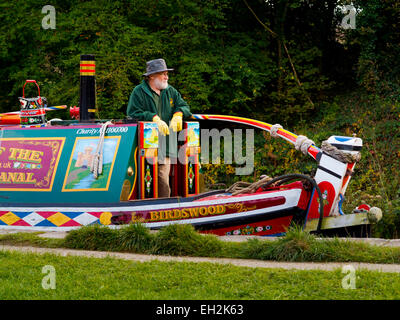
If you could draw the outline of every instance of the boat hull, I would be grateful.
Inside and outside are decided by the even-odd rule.
[[[283,233],[294,219],[298,222],[305,217],[307,201],[309,194],[303,190],[300,182],[291,187],[283,190],[279,189],[271,191],[235,196],[224,192],[208,196],[197,196],[190,198],[174,198],[130,201],[113,204],[83,205],[63,204],[31,205],[0,207],[0,228],[10,228],[43,231],[68,231],[84,226],[96,224],[117,228],[127,224],[140,222],[150,229],[156,230],[173,223],[190,224],[201,232],[222,235],[279,235]]]

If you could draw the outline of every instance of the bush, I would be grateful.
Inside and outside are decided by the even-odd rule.
[[[247,244],[243,249],[242,255],[255,259],[286,261],[306,261],[310,259],[310,253],[315,245],[316,240],[315,236],[303,231],[300,227],[294,227],[289,228],[285,236],[271,243],[262,241],[255,239],[249,240]]]
[[[131,252],[141,253],[145,253],[153,247],[154,236],[150,232],[148,228],[143,225],[139,223],[134,223],[136,224],[131,224],[118,230],[118,238],[117,236],[118,245],[125,250]]]
[[[77,249],[96,250],[119,250],[118,230],[112,229],[108,227],[95,224],[95,225],[86,226],[69,232],[65,239],[64,245],[69,248]]]
[[[157,254],[177,255],[214,256],[220,252],[222,248],[222,243],[213,235],[204,235],[197,233],[192,225],[184,224],[171,224],[161,229],[156,235],[154,245],[153,252]]]
[[[94,250],[138,252],[148,254],[161,254],[168,255],[216,257],[267,260],[307,262],[346,262],[351,261],[373,263],[400,263],[400,249],[383,247],[334,238],[319,238],[295,226],[289,228],[285,236],[273,241],[263,241],[256,239],[251,239],[244,242],[223,242],[213,235],[205,235],[197,233],[191,225],[175,224],[164,227],[158,233],[153,234],[141,224],[134,224],[116,229],[97,225],[84,227],[70,232],[62,243],[56,243],[67,248]],[[31,235],[27,237],[13,239],[20,242],[35,241],[39,237]],[[12,240],[9,235],[3,235],[0,240],[6,242]],[[56,246],[55,242],[46,245]]]
[[[151,234],[149,229],[140,223],[123,226],[118,229],[112,229],[106,226],[95,225],[87,226],[71,231],[66,237],[64,243],[65,247],[76,249],[115,251],[124,251],[138,253],[155,254],[205,256],[214,256],[219,254],[222,249],[222,242],[218,240],[216,236],[212,235],[204,235],[197,233],[192,225],[173,224],[165,227],[155,234]]]
[[[400,203],[396,204],[394,209],[388,209],[379,222],[373,226],[372,230],[375,237],[390,239],[396,239],[400,238]]]

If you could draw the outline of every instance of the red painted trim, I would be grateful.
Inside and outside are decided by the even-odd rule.
[[[247,232],[245,231],[251,232],[248,235],[261,236],[266,236],[286,232],[289,226],[292,219],[292,215],[283,217],[251,223],[238,225],[239,226],[232,226],[224,228],[213,229],[199,232],[209,234],[215,234],[221,236],[225,236],[229,232],[232,236],[235,231],[241,230],[240,235],[247,235],[241,231]],[[257,231],[257,228],[264,229],[261,231]]]

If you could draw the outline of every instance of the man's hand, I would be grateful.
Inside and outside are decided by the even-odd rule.
[[[163,135],[169,135],[169,130],[167,124],[162,120],[161,120],[159,116],[155,115],[153,118],[153,122],[157,123],[159,132]]]
[[[170,127],[168,127],[174,131],[174,132],[181,131],[182,129],[182,112],[176,112],[173,116],[171,121],[170,123]]]

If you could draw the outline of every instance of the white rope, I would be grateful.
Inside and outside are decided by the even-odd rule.
[[[272,124],[270,131],[270,135],[275,138],[278,137],[277,131],[282,128],[284,128],[279,124],[274,124],[273,126]]]
[[[344,152],[331,145],[328,141],[323,141],[321,145],[321,149],[325,152],[333,157],[338,160],[345,163],[350,163],[359,162],[361,158],[361,154],[359,153],[352,154]]]
[[[299,135],[296,140],[295,144],[295,148],[296,150],[300,150],[303,154],[307,155],[308,154],[308,150],[311,145],[315,145],[314,141],[313,141],[309,139],[305,136]]]
[[[102,173],[103,165],[103,150],[105,135],[106,130],[109,125],[113,123],[112,121],[108,121],[105,123],[103,123],[100,129],[99,143],[98,144],[90,166],[90,170],[93,174],[95,179],[97,179],[100,174]]]
[[[295,145],[296,150],[300,150],[303,154],[307,155],[308,154],[308,150],[311,145],[315,145],[314,141],[313,141],[309,139],[305,136],[299,135],[296,140]],[[273,126],[272,124],[270,131],[270,135],[275,138],[278,137],[278,130],[284,128],[279,124],[274,124]]]

